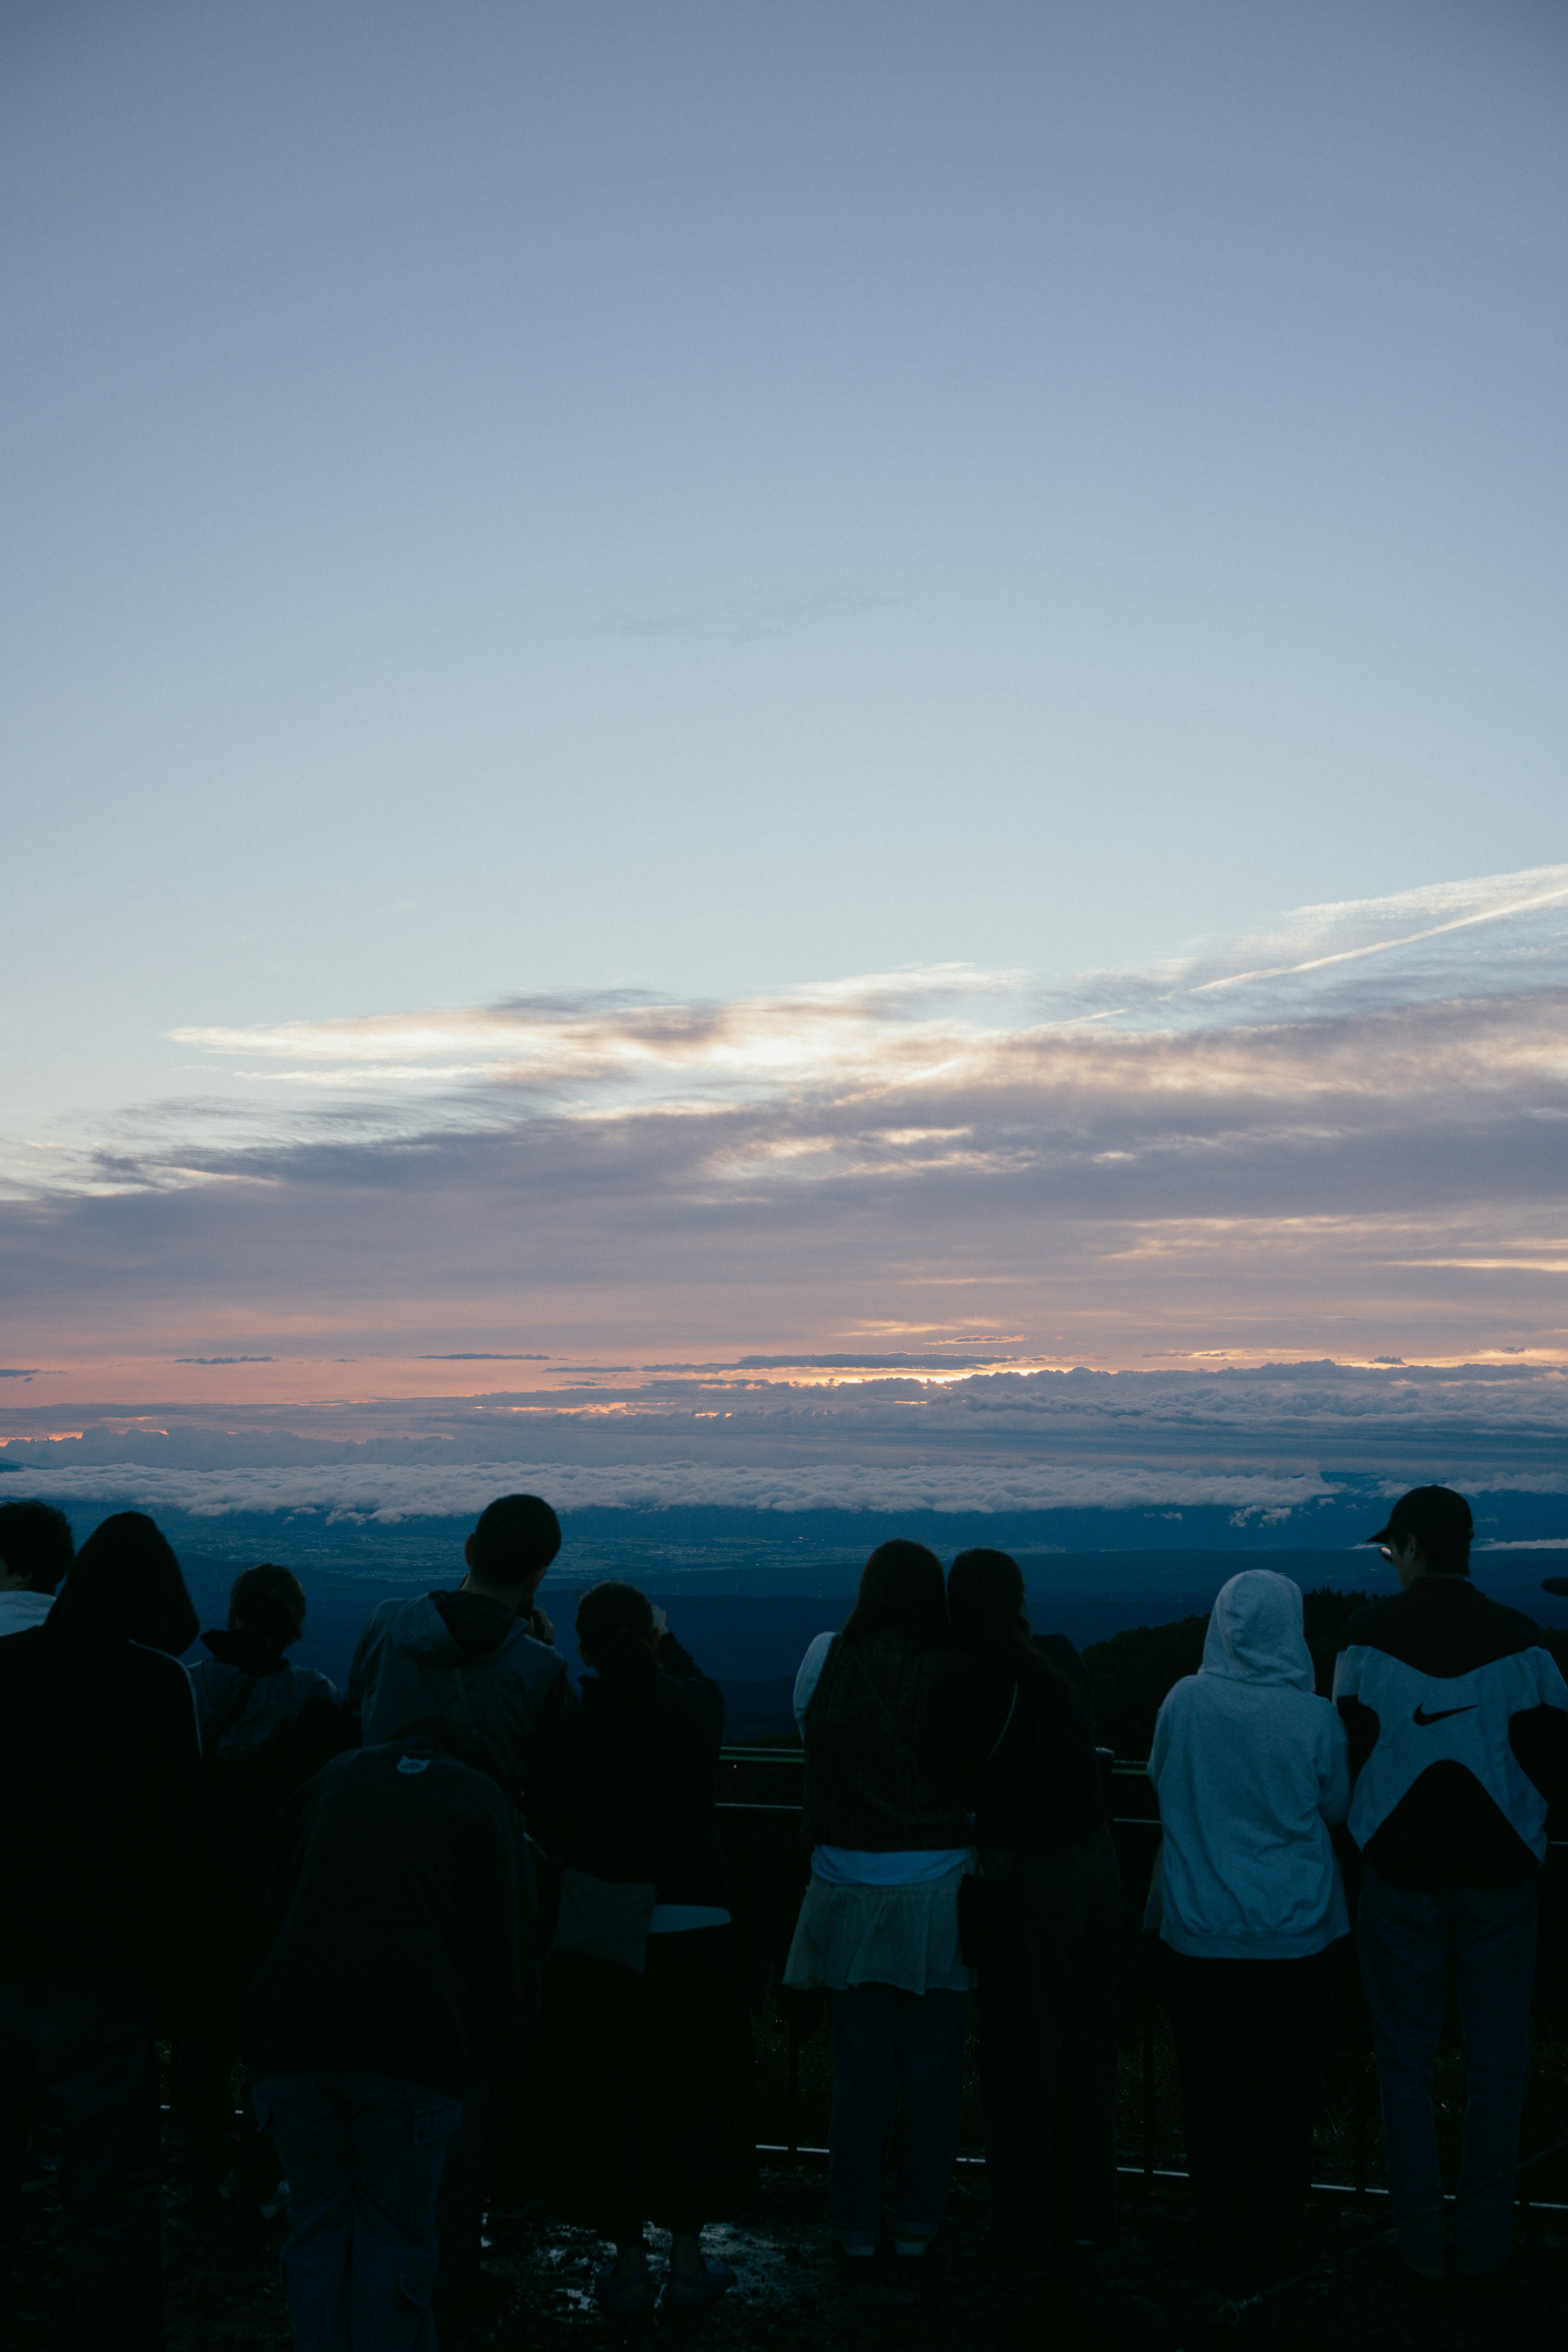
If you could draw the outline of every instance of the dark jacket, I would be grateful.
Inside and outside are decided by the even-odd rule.
[[[518,2054],[531,2020],[528,1998],[532,1974],[523,1954],[518,1823],[503,1795],[489,1777],[413,1742],[384,1745],[337,1758],[300,1792],[281,1819],[272,1907],[286,1916],[247,2000],[242,2045],[253,2080],[282,2074],[373,2071],[453,2095]]]
[[[298,1721],[312,1700],[337,1710],[341,1706],[334,1684],[320,1671],[296,1666],[268,1636],[249,1627],[214,1629],[200,1637],[210,1656],[189,1669],[205,1757],[220,1754],[226,1761],[237,1761],[267,1747],[285,1727]],[[341,1735],[330,1753],[353,1742]]]
[[[1105,1812],[1087,1674],[1075,1646],[1063,1635],[1038,1637],[1035,1644],[1082,1695],[1082,1708],[1053,1706],[1028,1688],[996,1652],[952,1651],[942,1658],[932,1692],[930,1723],[933,1763],[973,1811],[975,1841],[983,1847],[1032,1853],[1055,1852],[1093,1837],[1104,1824]]]
[[[357,1649],[350,1675],[348,1697],[351,1709],[359,1718],[366,1746],[384,1742],[420,1722],[437,1718],[463,1733],[485,1759],[486,1767],[517,1801],[525,1789],[541,1726],[569,1699],[564,1661],[553,1648],[537,1640],[508,1608],[484,1594],[458,1591],[385,1601],[373,1612]]]
[[[1380,1874],[1405,1889],[1431,1892],[1445,1886],[1498,1887],[1531,1879],[1545,1858],[1547,1805],[1568,1795],[1568,1687],[1531,1620],[1481,1594],[1467,1577],[1427,1577],[1400,1594],[1357,1610],[1345,1627],[1346,1646],[1336,1663],[1333,1693],[1349,1737],[1354,1787],[1348,1823],[1351,1834]]]
[[[0,1981],[83,1969],[130,1971],[151,1979],[156,2008],[165,2021],[180,2021],[205,1961],[208,1925],[205,1806],[195,1706],[185,1669],[171,1657],[118,1635],[58,1627],[54,1619],[0,1643]]]
[[[938,1782],[930,1767],[928,1710],[942,1655],[918,1650],[889,1628],[853,1643],[835,1636],[805,1716],[805,1771],[803,1832],[810,1844],[826,1843],[864,1852],[956,1849],[972,1843],[968,1819],[951,1790]]]
[[[658,1902],[712,1906],[727,1906],[726,1866],[714,1812],[724,1718],[723,1695],[668,1632],[658,1644],[658,1675],[651,1701],[642,1707],[618,1704],[597,1677],[584,1677],[579,1706],[556,1717],[542,1734],[536,1767],[534,1814],[554,1862],[605,1880],[657,1884]]]

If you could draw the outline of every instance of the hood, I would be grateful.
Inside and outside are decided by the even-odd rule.
[[[1302,1591],[1290,1579],[1271,1570],[1250,1570],[1232,1578],[1219,1591],[1210,1618],[1200,1673],[1248,1683],[1292,1687],[1310,1695],[1315,1687],[1314,1671],[1303,1632]]]
[[[202,1643],[216,1661],[250,1676],[260,1677],[283,1671],[288,1660],[272,1639],[250,1627],[211,1630],[202,1634]]]
[[[123,1638],[178,1656],[196,1637],[200,1623],[174,1552],[152,1518],[139,1512],[123,1512],[106,1517],[80,1548],[47,1621],[51,1634],[74,1638]]]
[[[514,1612],[486,1595],[469,1592],[436,1591],[408,1603],[393,1621],[389,1639],[397,1649],[429,1664],[449,1668],[480,1664],[499,1653],[510,1639],[525,1634]]]

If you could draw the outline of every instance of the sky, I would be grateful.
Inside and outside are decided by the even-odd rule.
[[[458,1413],[595,1434],[661,1415],[824,1412],[846,1461],[878,1397],[944,1413],[1073,1367],[1180,1384],[1270,1362],[1335,1363],[1384,1396],[1405,1366],[1475,1367],[1476,1433],[1505,1395],[1553,1428],[1568,1347],[1565,351],[1568,16],[1523,0],[1163,5],[11,5],[0,16],[0,288],[11,347],[0,394],[0,735],[7,887],[0,935],[0,1440],[187,1428],[417,1445]]]

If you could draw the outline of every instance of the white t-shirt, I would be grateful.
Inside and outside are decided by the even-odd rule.
[[[858,1850],[818,1843],[812,1851],[812,1874],[827,1884],[889,1887],[926,1884],[943,1877],[969,1859],[972,1849],[921,1849],[889,1852]],[[812,1640],[797,1673],[793,1699],[794,1714],[805,1739],[805,1718],[836,1633],[828,1631]]]
[[[43,1623],[54,1604],[54,1595],[19,1588],[0,1591],[0,1636],[19,1633]]]

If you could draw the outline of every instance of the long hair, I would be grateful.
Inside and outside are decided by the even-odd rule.
[[[79,1549],[47,1623],[51,1633],[122,1637],[177,1656],[195,1640],[200,1625],[174,1553],[151,1517],[140,1512],[122,1512],[104,1519]]]
[[[948,1608],[940,1560],[927,1547],[911,1541],[895,1538],[877,1548],[867,1561],[861,1576],[856,1606],[842,1630],[842,1640],[854,1644],[887,1629],[900,1633],[917,1651],[943,1649],[948,1641]]]
[[[306,1595],[297,1577],[287,1569],[268,1561],[243,1571],[230,1589],[229,1613],[232,1625],[251,1629],[272,1641],[280,1651],[300,1639],[307,1612]]]
[[[947,1598],[953,1648],[977,1654],[1016,1677],[1022,1689],[1050,1709],[1087,1712],[1085,1699],[1069,1679],[1035,1647],[1026,1632],[1024,1577],[1014,1559],[998,1550],[977,1547],[960,1553],[953,1561],[948,1579]]]
[[[579,1603],[574,1622],[579,1644],[611,1700],[630,1711],[650,1704],[657,1687],[658,1668],[647,1642],[654,1626],[653,1607],[640,1589],[622,1580],[606,1580],[586,1591]]]

